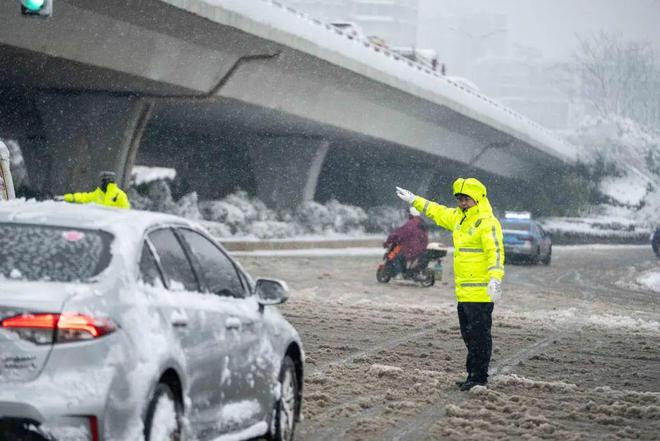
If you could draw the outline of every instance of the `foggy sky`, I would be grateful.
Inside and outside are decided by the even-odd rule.
[[[660,0],[419,0],[419,10],[427,19],[449,13],[460,15],[459,11],[470,12],[486,12],[507,15],[510,42],[517,42],[543,50],[545,57],[562,59],[570,57],[576,47],[576,35],[603,30],[619,33],[626,40],[649,41],[660,56]],[[433,47],[432,39],[421,29],[418,44]]]

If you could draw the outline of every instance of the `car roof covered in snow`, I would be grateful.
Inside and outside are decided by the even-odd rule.
[[[158,224],[176,224],[199,228],[199,226],[181,217],[166,214],[129,209],[122,209],[105,207],[94,204],[88,204],[84,205],[50,201],[42,202],[31,200],[18,199],[6,202],[0,202],[0,222],[39,224],[57,226],[65,226],[83,229],[100,229],[129,240],[141,238],[144,230]]]

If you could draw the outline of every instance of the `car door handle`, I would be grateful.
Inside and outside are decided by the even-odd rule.
[[[241,320],[235,317],[231,317],[226,320],[225,324],[225,328],[229,330],[236,330],[240,329],[241,325]]]

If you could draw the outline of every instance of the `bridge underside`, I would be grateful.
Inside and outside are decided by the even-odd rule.
[[[307,200],[325,201],[332,199],[365,207],[397,204],[393,189],[394,185],[402,185],[436,200],[449,201],[451,182],[457,176],[477,176],[489,183],[491,193],[497,195],[497,187],[519,190],[525,186],[524,182],[488,172],[461,162],[429,154],[384,141],[317,125],[305,120],[271,116],[272,112],[231,101],[215,109],[212,118],[202,103],[150,102],[134,97],[101,96],[93,95],[72,95],[24,89],[20,92],[0,89],[0,137],[17,139],[22,145],[31,186],[22,190],[28,195],[50,195],[93,187],[98,170],[115,169],[127,180],[133,164],[176,168],[179,178],[173,192],[176,197],[195,190],[201,199],[218,199],[240,188],[258,197],[274,208],[289,208]]]
[[[179,191],[197,190],[201,198],[218,198],[239,187],[257,195],[272,207],[290,207],[311,199],[324,200],[332,198],[365,206],[392,202],[392,188],[396,183],[423,193],[442,186],[456,176],[475,175],[501,180],[531,180],[560,161],[501,130],[448,108],[414,96],[311,55],[254,36],[152,0],[140,2],[141,7],[158,6],[151,15],[123,7],[120,0],[74,0],[58,4],[57,14],[49,20],[22,20],[10,2],[0,3],[0,137],[18,139],[24,151],[33,192],[55,194],[94,186],[98,170],[114,169],[127,186],[133,164],[175,167],[181,179]]]

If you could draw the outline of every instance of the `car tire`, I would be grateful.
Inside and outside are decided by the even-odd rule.
[[[170,386],[164,383],[159,383],[154,391],[153,396],[150,402],[145,416],[144,427],[144,436],[145,441],[180,441],[182,438],[182,427],[181,423],[183,410],[182,405],[176,398]],[[160,424],[165,421],[168,424]]]
[[[292,441],[294,436],[298,410],[300,406],[300,390],[294,362],[289,356],[285,356],[278,379],[280,386],[280,396],[275,405],[270,441]]]
[[[550,247],[548,251],[548,254],[541,260],[542,264],[547,266],[551,264],[552,254],[552,248]]]
[[[535,265],[539,263],[541,259],[541,253],[540,246],[537,250],[535,255],[531,257],[530,262],[533,265]]]

